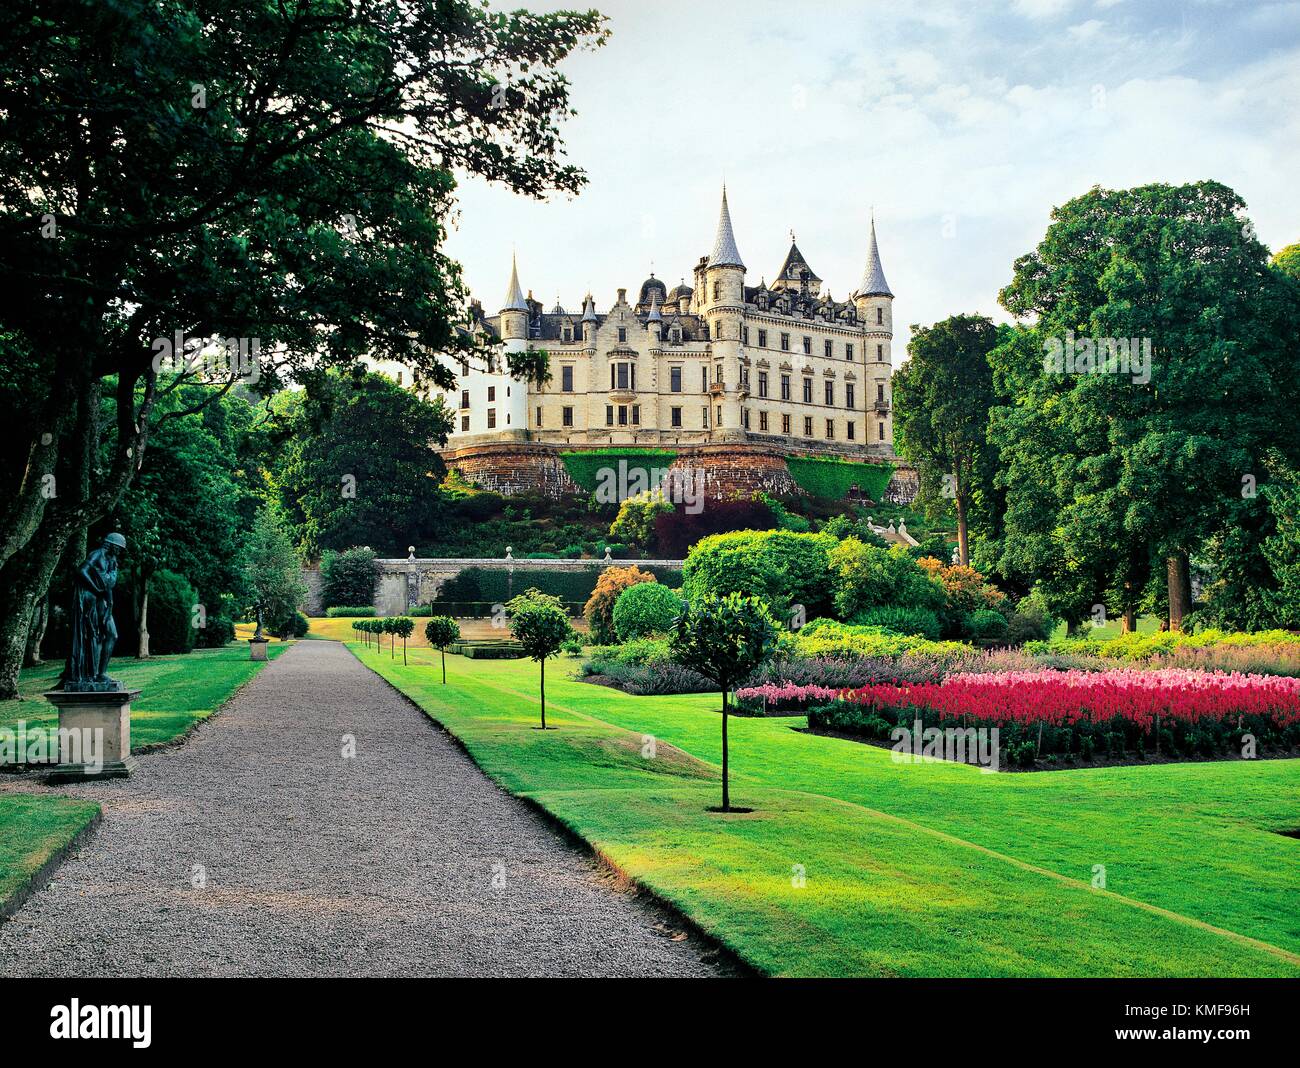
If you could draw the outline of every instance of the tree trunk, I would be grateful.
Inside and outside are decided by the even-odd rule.
[[[444,686],[446,683],[445,656],[445,647],[441,651],[442,673],[442,682]]]
[[[728,693],[725,688],[722,695],[723,700],[722,713],[722,811],[730,811],[729,796],[728,726]]]
[[[1131,604],[1125,606],[1124,613],[1122,618],[1121,629],[1122,633],[1126,634],[1135,632],[1136,626],[1136,614],[1135,609]]]
[[[540,693],[541,715],[541,729],[546,730],[545,711],[545,659],[540,660]]]
[[[1169,613],[1169,630],[1174,631],[1182,631],[1183,619],[1191,610],[1190,570],[1188,558],[1184,552],[1167,558],[1167,570]]]
[[[955,499],[958,529],[958,560],[960,565],[969,567],[969,552],[966,502],[960,492]]]
[[[33,611],[38,601],[47,595],[51,579],[62,556],[66,537],[53,537],[34,541],[21,552],[14,555],[0,571],[0,700],[19,697],[19,674],[26,652]]]
[[[150,659],[149,640],[149,633],[147,629],[148,593],[147,580],[142,579],[142,590],[139,597],[139,616],[137,628],[138,643],[137,652],[137,659]]]
[[[48,623],[49,613],[49,597],[48,593],[43,597],[38,599],[33,611],[33,616],[29,628],[24,659],[24,667],[38,667],[42,662],[41,647]]]

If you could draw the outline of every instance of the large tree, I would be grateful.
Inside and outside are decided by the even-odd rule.
[[[266,392],[292,377],[308,386],[329,366],[352,366],[362,354],[400,361],[426,381],[449,387],[454,359],[481,357],[466,323],[466,297],[457,265],[441,252],[457,171],[481,175],[530,196],[579,190],[584,175],[562,161],[557,125],[569,113],[568,86],[555,66],[576,47],[603,39],[598,13],[498,14],[468,0],[170,0],[88,4],[74,0],[12,0],[0,13],[0,284],[8,298],[0,327],[6,390],[5,512],[0,517],[0,696],[12,696],[31,615],[65,549],[114,506],[132,480],[157,425],[184,410],[164,410],[159,398],[194,373],[188,339],[241,339],[252,364],[223,369],[220,346],[204,345],[207,378],[226,387],[245,376]],[[544,374],[545,354],[511,354],[510,371],[524,377]],[[108,401],[112,418],[101,419],[101,397]]]
[[[1190,602],[1189,561],[1210,535],[1234,521],[1244,488],[1267,478],[1266,455],[1271,448],[1292,461],[1300,452],[1300,426],[1293,417],[1300,397],[1300,286],[1267,263],[1267,253],[1244,218],[1244,202],[1226,186],[1210,181],[1180,186],[1152,185],[1117,192],[1097,188],[1055,210],[1047,233],[1037,249],[1016,261],[1014,280],[1001,293],[1002,304],[1025,323],[1017,338],[995,350],[993,363],[1008,404],[994,415],[991,436],[1000,449],[1007,500],[1003,570],[1051,575],[1058,594],[1056,607],[1077,619],[1091,596],[1097,604],[1117,591],[1130,608],[1153,575],[1167,583],[1170,627],[1179,627]]]
[[[986,517],[997,517],[994,482],[995,454],[986,440],[990,409],[998,402],[988,355],[998,342],[998,328],[985,316],[961,314],[927,327],[914,327],[907,361],[894,376],[895,442],[899,454],[917,466],[919,482],[916,504],[936,519],[952,501],[957,517],[959,563],[970,564],[968,529],[972,510],[978,507]]]
[[[445,442],[452,427],[452,414],[440,403],[429,402],[385,376],[371,373],[353,377],[325,376],[314,395],[296,393],[284,407],[284,436],[273,435],[274,450],[267,462],[269,477],[280,494],[280,503],[297,530],[299,549],[308,557],[354,545],[371,545],[382,555],[405,554],[407,545],[430,535],[439,506],[438,482],[445,470],[435,447]]]

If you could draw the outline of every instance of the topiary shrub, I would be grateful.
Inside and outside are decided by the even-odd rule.
[[[365,606],[333,606],[326,609],[326,616],[330,618],[372,617],[377,613],[373,605]]]
[[[302,612],[294,611],[292,615],[271,621],[267,624],[266,628],[271,635],[282,640],[304,637],[309,631],[310,623],[308,619]]]
[[[830,608],[830,554],[837,544],[834,536],[824,533],[800,533],[777,530],[773,531],[741,531],[712,535],[701,540],[691,551],[683,567],[683,593],[688,602],[707,595],[724,596],[732,592],[761,597],[772,612],[784,616],[797,606],[802,606],[805,620],[823,614]]]
[[[936,613],[924,608],[898,606],[876,606],[854,618],[852,623],[881,627],[902,635],[919,635],[931,640],[938,640],[941,631],[940,622]]]
[[[198,631],[195,625],[195,606],[198,602],[197,592],[185,577],[167,570],[160,570],[153,575],[149,583],[146,625],[149,635],[150,652],[154,654],[173,654],[188,653],[194,646]]]
[[[675,593],[657,582],[635,584],[623,590],[618,597],[612,613],[612,624],[620,641],[627,641],[638,638],[669,633],[682,609],[682,601]]]
[[[633,565],[625,568],[613,567],[606,568],[599,577],[595,587],[583,610],[590,627],[591,640],[597,645],[610,644],[618,639],[613,623],[613,611],[620,594],[629,587],[643,583],[657,583],[656,576]]]

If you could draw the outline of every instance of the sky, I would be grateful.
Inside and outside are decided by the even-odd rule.
[[[563,64],[578,115],[562,125],[569,160],[586,170],[590,182],[578,196],[535,201],[472,178],[461,182],[459,214],[446,249],[463,264],[471,291],[495,314],[507,289],[512,251],[517,255],[521,285],[549,308],[557,301],[575,311],[589,289],[602,313],[625,286],[633,297],[651,270],[672,287],[712,248],[723,181],[749,285],[775,276],[795,232],[800,249],[836,300],[847,298],[862,276],[873,209],[884,268],[894,294],[895,362],[901,361],[910,325],[975,311],[1006,322],[996,294],[1011,278],[1013,260],[1042,239],[1052,208],[1092,188],[1216,179],[1237,190],[1261,241],[1274,251],[1300,238],[1300,2],[1057,0],[819,3],[712,0],[596,0],[613,33],[602,49],[574,54]],[[527,3],[537,10],[580,5]]]

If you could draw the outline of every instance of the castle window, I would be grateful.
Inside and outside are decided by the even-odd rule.
[[[714,339],[721,340],[722,338],[722,324],[721,320],[716,320],[713,325],[714,329],[713,334]]]
[[[461,390],[461,394],[460,405],[461,409],[470,409],[470,395],[469,390]]]
[[[885,402],[885,387],[883,383],[877,383],[877,402]]]
[[[682,392],[682,366],[674,366],[670,368],[670,388],[671,392],[679,393]]]
[[[831,380],[824,383],[825,403],[828,406],[834,406],[834,384]]]
[[[762,348],[767,347],[767,331],[764,329],[758,329],[758,346]]]
[[[606,426],[613,426],[614,422],[614,409],[612,405],[607,405],[606,410]]]
[[[716,372],[715,377],[715,381],[719,384],[723,384],[724,379],[723,376],[723,367],[722,363],[716,363],[715,368]]]
[[[573,406],[565,406],[562,410],[562,425],[565,427],[573,427]]]
[[[675,428],[682,428],[682,407],[671,407],[671,426]]]
[[[880,441],[885,441],[885,423],[881,421],[878,425],[878,437]]]
[[[627,339],[627,332],[626,327],[619,326],[618,331],[618,341],[623,344]]]
[[[781,399],[787,401],[791,400],[791,376],[787,374],[782,374],[780,387]]]
[[[759,412],[759,428],[761,432],[768,432],[768,412],[765,410]]]
[[[701,367],[702,381],[702,391],[707,393],[709,385],[709,370],[707,366]]]
[[[490,403],[495,402],[496,398],[496,386],[487,386],[487,401]]]
[[[573,332],[572,327],[566,325],[563,329],[562,338],[565,343],[571,343],[573,339]]]
[[[496,427],[496,412],[494,408],[489,408],[487,411],[487,429],[493,429]]]
[[[543,424],[543,411],[541,406],[538,406],[535,411],[536,421],[536,426],[540,428]]]
[[[846,424],[846,438],[849,440],[855,440],[855,423],[849,420]]]
[[[469,371],[469,367],[468,360],[464,358],[459,359],[460,374],[463,376],[468,375]]]
[[[845,390],[845,402],[846,408],[853,409],[855,406],[855,386],[851,383],[846,383]]]
[[[561,369],[561,388],[562,392],[573,392],[574,386],[573,365],[564,365]]]
[[[618,425],[625,426],[628,424],[628,408],[625,404],[618,406]]]
[[[791,416],[787,414],[782,414],[782,433],[786,435],[791,434]]]
[[[876,309],[876,320],[877,324],[883,324],[883,307],[878,306]]]
[[[461,432],[468,432],[470,428],[470,419],[468,415],[463,415],[461,418]]]
[[[741,337],[743,344],[748,345],[749,343],[749,330],[748,326],[742,326],[742,335]]]
[[[827,358],[833,358],[833,341],[827,338],[824,342],[824,356]]]
[[[782,332],[780,338],[780,347],[782,351],[789,351],[790,347],[790,336],[788,333]]]
[[[877,344],[877,360],[883,362],[884,358],[883,351],[883,344]]]
[[[768,373],[765,371],[758,371],[758,395],[763,398],[768,397]]]
[[[715,302],[721,300],[721,287],[720,282],[716,281],[713,284],[713,299]]]
[[[831,419],[826,419],[826,437],[828,440],[834,438],[834,421]]]
[[[715,426],[721,427],[723,425],[722,408],[719,404],[716,409],[716,417]]]
[[[631,421],[633,425],[639,425],[640,421],[639,414],[640,410],[638,405],[633,405],[631,409]]]
[[[810,355],[812,351],[812,338],[805,335],[802,340],[803,346],[803,352]]]
[[[612,363],[610,369],[611,375],[611,390],[627,391],[636,389],[635,374],[635,365],[626,362]]]
[[[802,395],[803,403],[808,404],[813,403],[813,380],[809,377],[804,377],[802,385]]]
[[[706,405],[701,408],[702,414],[702,427],[708,430],[709,424],[709,409]]]
[[[845,350],[845,359],[851,361],[854,357],[854,347],[853,343],[846,343]]]
[[[812,417],[804,417],[804,436],[811,437],[813,433],[813,421]]]
[[[750,422],[749,409],[745,407],[742,411],[742,425],[745,430],[750,430]]]

